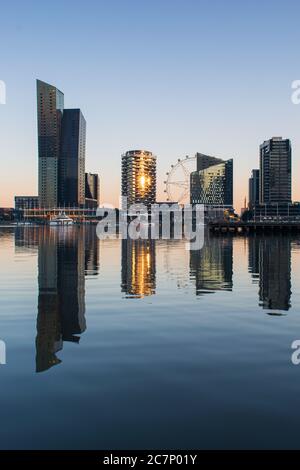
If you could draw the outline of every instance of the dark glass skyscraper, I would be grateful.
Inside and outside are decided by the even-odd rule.
[[[73,206],[77,207],[84,204],[85,200],[85,161],[86,139],[86,122],[80,110],[81,109],[67,109],[63,111],[61,142],[61,151],[59,179],[59,203],[63,206]]]
[[[38,185],[39,203],[41,207],[56,207],[58,204],[58,188],[61,130],[61,126],[64,104],[64,97],[63,93],[53,86],[39,80],[37,80],[37,108],[38,130],[38,149],[39,163]]]
[[[258,169],[254,169],[253,168],[251,177],[249,180],[249,207],[251,208],[258,204],[259,204],[259,198],[260,190],[259,192],[260,182],[260,172]]]
[[[220,205],[233,206],[233,161],[232,159],[225,161],[219,158],[208,156],[197,152],[197,171],[191,173],[190,178],[190,190],[191,204]]]
[[[275,203],[287,203],[291,202],[292,196],[292,173],[291,162],[292,156],[291,143],[289,139],[282,139],[282,137],[273,137],[273,138],[264,142],[260,147],[260,204]]]

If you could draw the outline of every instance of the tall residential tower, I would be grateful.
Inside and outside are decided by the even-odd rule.
[[[260,204],[277,203],[290,203],[292,198],[292,170],[291,165],[292,156],[291,143],[289,139],[282,139],[282,137],[273,137],[273,138],[264,142],[260,147]]]
[[[156,157],[151,152],[143,150],[133,150],[125,153],[122,157],[122,185],[121,192],[123,200],[127,196],[127,209],[130,205],[137,204],[143,204],[149,208],[153,204],[156,202]],[[123,202],[123,206],[125,210],[125,205]]]
[[[39,203],[41,207],[57,207],[58,203],[58,187],[61,133],[61,127],[64,104],[64,97],[63,93],[53,86],[39,80],[37,80],[37,108],[38,130],[38,155],[39,159],[38,172],[38,187]]]

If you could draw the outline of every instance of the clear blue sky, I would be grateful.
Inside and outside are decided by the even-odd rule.
[[[198,151],[226,158],[235,158],[235,202],[238,210],[247,191],[247,181],[250,170],[258,165],[258,146],[264,140],[276,134],[292,138],[294,154],[294,199],[300,199],[300,107],[291,103],[291,82],[300,78],[300,1],[256,0],[252,1],[224,0],[87,0],[17,1],[1,2],[1,57],[0,78],[7,84],[7,105],[0,105],[1,140],[0,206],[13,205],[13,194],[36,194],[37,180],[36,113],[35,81],[36,77],[55,85],[64,92],[66,107],[81,107],[87,121],[87,169],[101,173],[102,189],[101,202],[117,202],[120,178],[120,154],[128,149],[143,148],[153,151],[158,157],[158,177],[161,200],[164,174],[178,157]]]

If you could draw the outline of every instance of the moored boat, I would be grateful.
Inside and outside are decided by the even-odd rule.
[[[73,220],[64,213],[66,212],[60,212],[58,216],[53,218],[49,221],[49,225],[52,226],[68,226],[73,225]]]

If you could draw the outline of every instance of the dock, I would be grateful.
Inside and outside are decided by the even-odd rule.
[[[208,225],[209,229],[214,233],[237,233],[244,234],[258,232],[258,233],[267,232],[281,233],[292,232],[300,232],[300,220],[298,221],[250,221],[246,222],[240,221],[227,221],[209,222]]]

